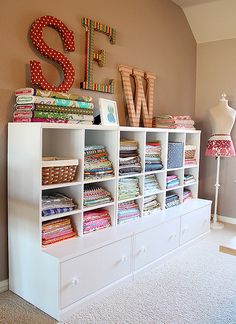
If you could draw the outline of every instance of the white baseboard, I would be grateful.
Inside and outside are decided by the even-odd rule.
[[[0,281],[0,293],[4,292],[8,290],[8,280],[3,280],[5,281]]]
[[[218,220],[223,222],[226,223],[232,224],[236,224],[236,218],[224,216],[218,215]]]

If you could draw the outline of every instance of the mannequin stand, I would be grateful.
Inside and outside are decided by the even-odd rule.
[[[215,203],[214,208],[213,221],[210,228],[219,230],[224,228],[224,224],[219,222],[217,222],[217,215],[218,197],[219,188],[220,186],[219,181],[220,163],[220,156],[216,157],[217,161],[217,170],[216,175],[215,192]]]

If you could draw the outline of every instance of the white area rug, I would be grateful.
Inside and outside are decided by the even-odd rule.
[[[70,324],[174,324],[236,324],[236,257],[218,252],[218,245],[236,234],[236,227],[228,226],[223,231],[213,232],[210,235],[178,255],[173,257],[166,263],[142,274],[132,283],[124,284],[106,296],[86,307],[63,323]],[[27,324],[56,323],[54,320],[12,293],[8,292],[0,295],[0,324],[22,323]]]

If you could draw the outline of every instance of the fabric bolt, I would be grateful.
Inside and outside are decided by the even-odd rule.
[[[159,192],[161,190],[157,177],[153,174],[149,174],[151,175],[146,175],[144,181],[144,195],[147,195]]]
[[[61,119],[45,118],[31,118],[29,122],[34,122],[51,123],[59,123],[74,124],[91,125],[94,123],[92,121],[80,120],[69,120]],[[15,119],[14,121],[16,121]]]
[[[139,179],[136,177],[131,177],[127,178],[119,179],[118,188],[118,198],[119,202],[121,200],[131,199],[136,197],[140,195],[139,183]]]
[[[178,129],[195,129],[194,125],[195,123],[191,118],[190,116],[181,116],[163,115],[159,115],[161,116],[153,117],[153,127],[161,128]]]
[[[144,215],[147,215],[154,211],[155,211],[161,210],[161,205],[159,201],[158,200],[158,196],[156,195],[150,195],[152,196],[144,197],[144,202],[143,211]]]
[[[145,148],[145,171],[147,172],[152,171],[159,170],[163,168],[163,165],[161,159],[161,143],[158,141],[154,142],[147,142]]]
[[[112,201],[111,193],[109,191],[98,185],[85,185],[84,190],[84,205],[85,207],[96,206],[96,205],[108,203]]]
[[[167,175],[166,182],[166,187],[167,189],[179,186],[180,184],[180,179],[176,176],[178,175]]]
[[[50,118],[54,119],[71,120],[75,120],[82,121],[80,120],[89,121],[93,121],[93,116],[88,115],[70,114],[65,113],[51,112],[39,111],[35,110],[34,112],[33,110],[33,116],[36,118]]]
[[[188,189],[184,189],[183,196],[183,201],[185,202],[193,198],[191,190]]]
[[[95,231],[110,227],[111,225],[111,219],[108,210],[104,209],[96,209],[94,210],[85,212],[84,214],[83,221],[83,233],[86,234]]]
[[[185,185],[193,183],[195,183],[196,180],[195,179],[193,175],[185,174],[184,177],[184,183]]]
[[[121,203],[118,204],[118,222],[119,224],[124,223],[130,221],[139,219],[140,215],[140,212],[138,204],[133,200],[130,201]]]
[[[125,175],[141,173],[142,171],[141,162],[138,151],[138,142],[134,140],[122,139],[120,141],[119,168],[119,175]]]
[[[166,201],[165,208],[167,209],[180,204],[180,200],[178,195],[174,193],[167,193],[166,197]]]
[[[228,134],[215,134],[210,137],[208,141],[207,146],[205,153],[206,156],[219,157],[232,157],[236,155],[234,145],[230,135]]]
[[[53,193],[55,194],[47,195],[43,195],[42,198],[42,216],[48,216],[60,213],[68,212],[71,211],[77,207],[77,206],[71,198],[63,194],[59,193]]]

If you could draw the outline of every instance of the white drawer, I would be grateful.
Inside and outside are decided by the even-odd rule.
[[[209,231],[210,227],[210,223],[211,205],[206,206],[190,213],[186,214],[181,217],[181,227],[180,240],[180,244],[183,244],[208,231]]]
[[[163,224],[150,230],[137,234],[135,238],[135,270],[136,270],[157,259],[179,246],[180,219],[179,218],[172,221]]]
[[[62,263],[61,266],[61,281],[60,301],[61,309],[94,292],[131,273],[131,239],[129,238],[114,243]]]

